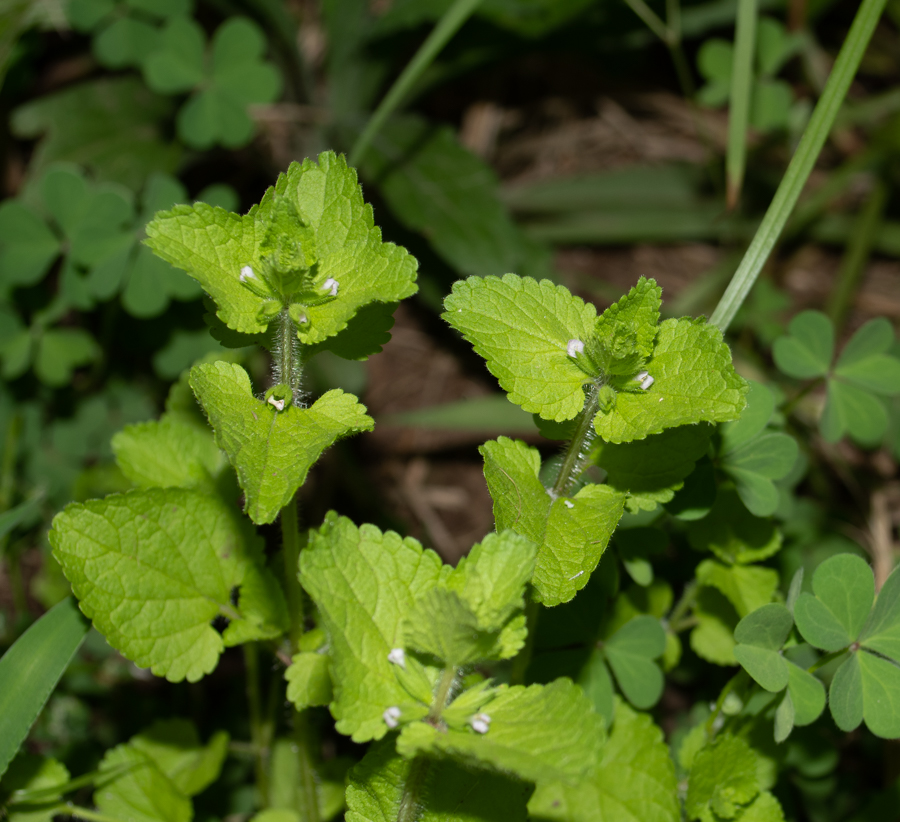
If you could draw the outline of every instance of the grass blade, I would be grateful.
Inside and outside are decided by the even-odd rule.
[[[726,197],[729,210],[734,209],[739,199],[746,165],[748,124],[754,75],[753,62],[755,53],[758,6],[757,0],[739,0],[735,34],[735,43],[730,96],[726,164],[727,192]]]
[[[785,175],[762,222],[741,263],[709,321],[725,332],[749,292],[772,251],[815,164],[886,4],[886,0],[863,0],[859,8],[821,96]]]
[[[89,625],[80,613],[72,598],[67,598],[55,606],[26,631],[0,659],[0,776],[4,772],[26,737],[31,727],[87,633]]]
[[[379,130],[390,115],[399,107],[404,97],[447,43],[477,8],[481,0],[456,0],[444,14],[430,34],[389,90],[366,125],[349,154],[349,165],[357,166],[362,156]]]

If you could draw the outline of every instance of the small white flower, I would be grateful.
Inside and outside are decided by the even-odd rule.
[[[574,508],[574,504],[573,502],[569,500],[565,500],[564,503],[565,506],[570,509]]]
[[[304,313],[299,313],[297,319],[298,324],[305,325],[308,321],[308,316]]]
[[[338,292],[339,285],[338,281],[332,278],[328,278],[321,286],[322,290],[328,290],[331,296],[337,296]]]
[[[570,339],[567,344],[567,355],[574,358],[578,354],[584,352],[584,343],[578,339]]]
[[[398,726],[401,713],[400,707],[393,706],[386,709],[383,713],[383,720],[390,729],[394,729]]]
[[[568,578],[569,581],[573,581],[585,573],[584,572],[583,570],[578,572],[571,577]]]
[[[642,379],[641,384],[641,389],[645,390],[649,389],[653,384],[655,380],[652,376],[648,375]]]
[[[470,719],[470,725],[478,734],[486,734],[490,728],[491,718],[487,713],[478,713]]]
[[[283,411],[285,406],[285,401],[281,399],[277,399],[273,396],[268,398],[268,403],[276,408],[277,411]]]
[[[388,660],[392,663],[400,666],[405,669],[405,651],[401,648],[393,648],[388,655]]]
[[[246,265],[241,268],[239,279],[242,283],[247,281],[249,279],[255,279],[255,274],[251,266]]]
[[[644,370],[644,371],[639,372],[634,378],[636,381],[640,382],[644,380],[648,375],[648,372]]]

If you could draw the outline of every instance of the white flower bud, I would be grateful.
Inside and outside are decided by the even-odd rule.
[[[565,500],[564,503],[565,506],[570,509],[574,508],[574,503],[570,500]]]
[[[400,666],[405,669],[405,651],[401,648],[393,648],[388,655],[388,660],[392,663]]]
[[[321,289],[329,291],[331,296],[337,296],[338,292],[339,284],[334,278],[329,278],[322,284]]]
[[[642,379],[641,383],[641,387],[644,391],[648,389],[654,384],[654,379],[651,375],[647,375]]]
[[[393,706],[386,709],[383,713],[383,719],[388,728],[393,729],[398,726],[401,713],[400,707]]]
[[[489,730],[491,721],[491,717],[485,713],[478,713],[470,719],[470,725],[478,734],[486,734]]]
[[[282,399],[277,399],[273,396],[268,398],[268,403],[276,408],[277,411],[283,411],[285,406],[285,401]]]
[[[251,266],[246,265],[241,268],[239,279],[242,283],[247,281],[249,279],[255,279],[255,274]]]
[[[584,352],[584,343],[578,339],[570,339],[567,344],[567,355],[574,358],[578,354]]]

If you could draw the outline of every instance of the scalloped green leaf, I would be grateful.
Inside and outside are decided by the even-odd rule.
[[[600,763],[593,772],[573,787],[557,782],[540,782],[529,805],[532,818],[575,822],[679,822],[681,817],[674,766],[660,728],[654,724],[650,715],[635,712],[620,700],[615,709],[615,717],[608,740],[602,749]]]
[[[255,272],[260,271],[266,251],[263,245],[278,196],[289,202],[314,234],[317,259],[313,272],[314,285],[323,286],[329,279],[338,284],[335,299],[301,308],[307,322],[298,329],[298,336],[304,344],[318,344],[344,330],[360,308],[373,302],[394,303],[415,293],[416,261],[403,248],[381,241],[381,230],[374,226],[372,207],[364,202],[354,169],[348,167],[343,157],[328,151],[320,155],[317,163],[309,159],[291,165],[267,191],[260,204],[243,217],[200,203],[160,213],[147,225],[147,244],[164,260],[188,272],[217,303],[217,315],[230,329],[250,335],[265,331],[270,321],[258,315],[266,300],[241,282],[241,272],[247,265]]]
[[[195,491],[182,489],[149,489],[70,505],[54,518],[49,537],[55,558],[71,583],[82,610],[113,646],[136,664],[172,681],[196,681],[214,669],[226,643],[210,623],[222,616],[237,622],[241,616],[231,603],[232,589],[242,584],[257,550],[248,543],[241,523],[223,502]]]
[[[745,740],[726,733],[719,735],[713,743],[703,748],[694,756],[690,771],[685,809],[688,819],[708,820],[716,818],[709,815],[711,811],[720,817],[733,818],[738,814],[739,808],[754,799],[760,791],[757,756]]]
[[[385,740],[372,746],[360,762],[350,771],[347,789],[347,822],[394,822],[398,819],[405,786],[416,769],[427,769],[427,777],[422,788],[421,807],[416,818],[418,822],[511,822],[526,822],[526,802],[533,791],[531,786],[512,777],[483,770],[473,771],[449,760],[437,762],[430,760],[412,761],[397,754],[392,740]]]
[[[521,442],[502,437],[485,443],[479,450],[485,460],[485,476],[494,504],[493,508],[497,529],[513,529],[539,546],[532,582],[537,600],[549,606],[568,601],[585,586],[597,565],[624,510],[625,495],[607,486],[587,485],[571,498],[552,499],[538,478],[540,459],[538,452]]]
[[[692,547],[699,551],[710,550],[722,561],[729,564],[747,564],[763,560],[778,552],[782,544],[782,535],[773,521],[755,516],[748,511],[735,490],[727,488],[719,488],[715,502],[709,513],[701,519],[688,523],[688,538]]]
[[[316,652],[306,652],[295,655],[285,673],[287,683],[287,698],[299,711],[311,706],[328,705],[333,699],[333,690],[329,670],[329,655]]]
[[[734,371],[729,348],[723,341],[721,331],[702,319],[669,319],[660,324],[653,353],[645,368],[654,381],[650,387],[643,389],[634,379],[618,392],[614,406],[608,412],[600,411],[594,421],[595,430],[605,441],[618,443],[641,439],[669,428],[700,422],[726,422],[738,418],[746,403],[747,382]]]
[[[360,742],[381,738],[389,730],[382,717],[386,708],[409,702],[409,696],[400,683],[388,655],[393,649],[402,647],[405,615],[409,613],[419,595],[434,587],[446,572],[437,553],[426,550],[413,538],[402,539],[394,532],[382,532],[372,525],[357,527],[349,520],[330,511],[320,529],[311,532],[309,544],[300,554],[300,581],[318,607],[322,625],[329,637],[334,697],[330,707],[339,731]]]
[[[354,396],[337,389],[328,392],[308,408],[299,408],[292,404],[282,410],[254,396],[248,373],[238,365],[220,361],[193,367],[191,374],[191,387],[206,412],[219,444],[237,471],[238,480],[246,496],[245,510],[255,523],[271,523],[304,482],[308,471],[326,449],[339,439],[354,433],[372,430],[374,423]]]
[[[489,728],[484,735],[473,730],[438,729],[424,722],[417,722],[404,726],[397,740],[397,750],[406,757],[422,754],[449,756],[471,766],[482,766],[513,774],[530,781],[553,779],[574,783],[597,766],[605,736],[603,720],[593,709],[583,690],[568,679],[560,678],[548,685],[515,686],[502,689],[481,710],[490,717]]]
[[[454,284],[452,293],[445,299],[444,319],[464,336],[485,360],[488,368],[508,394],[510,401],[546,419],[560,421],[574,418],[584,406],[583,386],[591,378],[566,354],[569,340],[587,341],[593,334],[596,317],[595,308],[549,280],[537,281],[508,274],[503,277],[470,278]]]

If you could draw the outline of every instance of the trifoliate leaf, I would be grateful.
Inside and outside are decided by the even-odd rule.
[[[615,707],[615,717],[609,738],[602,749],[600,763],[593,772],[575,786],[544,782],[540,783],[529,805],[532,818],[576,822],[675,822],[681,819],[674,767],[660,728],[655,725],[649,715],[635,712],[620,700]]]
[[[861,645],[889,658],[900,661],[900,573],[895,569],[885,582],[877,596],[874,608],[859,638]]]
[[[733,818],[737,815],[740,806],[749,803],[760,791],[758,773],[757,756],[743,739],[722,733],[712,744],[701,750],[694,756],[690,772],[685,809],[688,819],[712,822],[715,818],[710,811],[720,817]]]
[[[191,372],[191,387],[207,414],[218,444],[228,455],[246,497],[245,510],[256,524],[270,523],[290,501],[323,451],[340,438],[373,428],[374,423],[354,397],[338,389],[327,392],[309,408],[299,408],[292,404],[279,410],[272,404],[254,397],[249,377],[239,365],[219,361],[194,367]]]
[[[787,638],[793,625],[791,614],[786,607],[778,603],[770,603],[747,614],[736,627],[734,636],[737,643],[734,650],[734,655],[755,681],[768,691],[777,692],[786,687],[789,680],[788,661],[779,653]]]
[[[548,685],[516,686],[503,690],[481,710],[490,717],[488,730],[483,734],[472,730],[438,729],[424,722],[417,722],[404,726],[397,740],[397,749],[403,756],[412,757],[420,753],[450,756],[469,765],[479,765],[514,774],[529,781],[552,779],[568,782],[575,782],[596,767],[605,736],[603,720],[593,709],[583,691],[571,681],[563,678]]]
[[[267,192],[261,204],[242,217],[198,203],[192,207],[182,206],[160,214],[147,226],[148,244],[161,258],[190,273],[217,303],[218,315],[230,329],[253,335],[265,331],[272,317],[260,311],[273,302],[277,313],[290,306],[295,322],[304,319],[297,332],[303,344],[315,345],[342,332],[360,308],[373,302],[395,303],[415,292],[416,261],[402,249],[390,243],[381,243],[381,231],[374,226],[372,208],[365,203],[353,169],[348,168],[344,158],[327,152],[320,155],[318,165],[310,159],[292,165]],[[309,283],[297,281],[300,291],[284,290],[277,300],[266,296],[262,273],[276,265],[273,251],[266,251],[266,235],[279,215],[275,200],[280,198],[297,212],[297,229],[307,226],[314,233],[317,261]]]
[[[763,560],[776,553],[782,546],[782,534],[771,520],[752,516],[733,489],[721,488],[718,493],[715,504],[708,515],[702,519],[690,523],[688,527],[688,538],[691,546],[697,550],[710,550],[724,562],[731,564],[747,564]]]
[[[859,328],[844,348],[835,365],[833,375],[859,388],[865,389],[877,395],[892,396],[900,393],[900,359],[889,354],[895,338],[893,328],[888,320],[882,317],[869,321]]]
[[[228,750],[229,735],[224,731],[216,732],[205,746],[201,744],[196,728],[190,721],[182,719],[158,720],[128,742],[129,746],[147,755],[184,795],[190,797],[202,792],[218,778]]]
[[[32,285],[41,280],[61,251],[60,241],[39,215],[30,207],[14,200],[6,200],[0,207],[0,271],[2,275],[0,282],[0,295],[6,295],[13,287]]]
[[[900,738],[900,666],[864,650],[859,650],[851,653],[835,673],[829,690],[829,704],[833,718],[840,729],[846,731],[854,730],[864,719],[867,726],[875,735],[889,739]]]
[[[705,560],[697,566],[696,577],[699,584],[714,587],[726,596],[732,604],[740,617],[744,617],[769,603],[778,585],[778,573],[772,569],[755,566],[726,566],[711,560]]]
[[[100,787],[94,794],[94,802],[101,813],[112,818],[133,820],[131,822],[191,822],[193,812],[190,800],[184,795],[146,753],[126,744],[117,747],[107,752],[100,764],[100,772],[116,770],[117,775]]]
[[[662,673],[658,665],[653,661],[662,655],[666,646],[666,635],[658,619],[648,615],[642,615],[631,620],[604,642],[603,649],[607,660],[623,693],[636,708],[643,709],[651,707],[658,701],[664,685]]]
[[[646,390],[635,379],[627,383],[627,390],[619,390],[614,406],[608,412],[600,411],[594,421],[596,431],[605,441],[618,443],[641,439],[669,428],[700,422],[722,422],[737,419],[745,405],[746,383],[734,370],[729,349],[722,339],[721,331],[701,320],[684,319],[667,320],[660,324],[653,353],[645,369],[654,381]]]
[[[128,478],[138,486],[144,488],[156,487],[211,488],[213,479],[223,467],[224,461],[211,433],[165,416],[160,420],[128,426],[114,435],[111,444],[119,467]]]
[[[502,437],[479,448],[485,459],[485,476],[494,504],[496,528],[513,530],[539,545],[533,581],[537,600],[547,605],[555,605],[569,600],[586,585],[591,573],[596,567],[623,512],[625,496],[606,486],[586,485],[571,499],[552,499],[539,481],[540,459],[537,451],[521,442]]]
[[[287,684],[287,698],[299,710],[312,706],[327,705],[333,698],[332,684],[328,668],[328,655],[314,652],[306,652],[295,655],[285,673]]]
[[[452,293],[446,298],[443,318],[461,333],[485,359],[488,368],[508,394],[510,401],[546,419],[560,421],[574,418],[584,406],[583,386],[591,378],[566,351],[571,340],[587,343],[593,335],[596,318],[595,308],[569,292],[565,287],[508,274],[503,277],[470,278],[454,284]]]
[[[329,636],[334,699],[330,706],[339,731],[360,742],[381,738],[388,730],[382,715],[386,709],[409,701],[409,697],[399,682],[388,656],[393,649],[402,647],[404,618],[420,595],[435,586],[445,572],[438,556],[410,538],[402,539],[394,532],[383,533],[370,524],[358,529],[347,519],[331,512],[319,530],[311,533],[309,545],[300,553],[300,580],[319,609],[322,624]]]
[[[95,36],[93,43],[93,51],[98,60],[103,66],[114,69],[141,66],[150,54],[158,48],[158,28],[144,21],[130,17],[122,17],[114,21]]]
[[[834,351],[834,330],[831,321],[819,311],[805,311],[795,316],[789,325],[789,334],[775,341],[773,348],[773,356],[778,367],[783,373],[798,379],[807,379],[826,375],[830,367]]]
[[[70,505],[55,517],[49,536],[54,555],[70,582],[83,610],[110,644],[138,665],[176,682],[186,678],[195,682],[214,668],[224,647],[223,638],[210,624],[221,615],[236,621],[240,616],[231,603],[232,588],[241,584],[253,556],[239,521],[221,501],[194,491],[178,489],[151,489]]]
[[[814,594],[801,593],[794,606],[794,617],[799,631],[808,642],[818,648],[831,652],[847,647],[857,639],[869,615],[874,599],[874,575],[868,564],[861,558],[852,554],[837,554],[819,565],[813,576],[812,585]]]
[[[787,664],[788,674],[788,686],[787,691],[792,703],[794,716],[793,724],[797,726],[809,725],[819,717],[825,708],[826,700],[825,689],[821,681],[812,674],[788,660]]]
[[[606,484],[628,495],[626,506],[629,511],[652,510],[659,504],[671,501],[676,491],[682,487],[685,479],[693,470],[697,460],[707,451],[711,430],[709,425],[688,425],[670,429],[642,440],[621,444],[603,443],[598,447],[594,461],[607,472]]]
[[[827,398],[820,422],[820,430],[827,442],[836,442],[848,434],[862,445],[869,447],[879,444],[887,430],[888,424],[888,413],[883,401],[869,392],[836,379],[831,379],[828,383]]]
[[[465,769],[451,760],[439,761],[422,757],[411,761],[397,754],[392,740],[385,740],[370,747],[366,755],[350,772],[347,790],[347,822],[396,822],[406,786],[415,774],[425,777],[417,781],[420,792],[417,797],[419,809],[416,819],[420,822],[517,822],[525,822],[527,801],[532,792],[531,786],[506,775]]]

